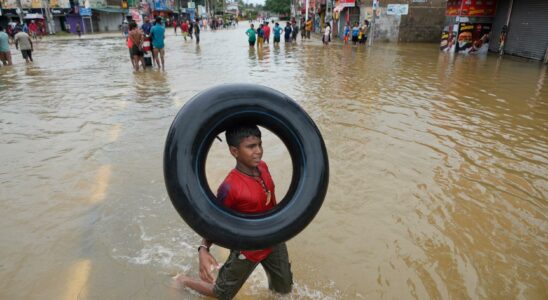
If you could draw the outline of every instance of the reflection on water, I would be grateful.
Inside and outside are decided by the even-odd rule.
[[[171,290],[166,283],[171,275],[181,271],[197,276],[196,245],[200,239],[184,224],[171,205],[163,184],[162,157],[165,134],[179,108],[193,95],[213,85],[230,82],[251,82],[273,87],[295,98],[317,123],[325,139],[330,158],[331,178],[326,202],[312,224],[288,244],[296,283],[292,297],[310,299],[505,298],[546,299],[546,263],[548,238],[546,232],[548,91],[545,65],[511,58],[451,56],[439,52],[434,44],[377,44],[373,49],[333,44],[326,48],[315,40],[295,45],[248,48],[244,24],[235,30],[203,31],[200,45],[168,34],[166,42],[166,71],[132,72],[126,46],[120,36],[91,39],[38,42],[34,64],[24,65],[20,54],[13,51],[15,66],[0,68],[0,144],[3,150],[0,171],[0,258],[0,299],[91,298],[177,299],[195,297],[187,291]],[[265,153],[281,199],[290,171],[285,148],[274,137],[265,136]],[[219,142],[208,161],[208,175],[213,188],[234,164]],[[241,299],[268,299],[266,274],[258,269],[237,297]],[[221,261],[227,251],[213,248]]]

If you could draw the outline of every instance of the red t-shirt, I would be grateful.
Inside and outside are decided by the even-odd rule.
[[[185,22],[181,24],[181,28],[183,32],[187,32],[188,30],[188,24]]]
[[[263,27],[264,32],[264,36],[265,38],[269,38],[270,32],[270,27],[267,25]]]
[[[235,169],[231,170],[223,182],[219,187],[217,194],[217,199],[225,206],[240,213],[258,213],[265,212],[273,208],[276,204],[275,192],[274,190],[275,186],[265,162],[261,161],[258,166],[261,176],[260,176],[267,190],[264,189],[260,179],[245,174]],[[271,248],[259,250],[244,250],[240,252],[249,260],[253,262],[259,262],[266,258],[272,252]],[[268,197],[267,191],[270,191],[270,200],[267,205]]]
[[[38,31],[38,27],[36,23],[30,23],[29,26],[29,31],[32,32],[36,32]]]

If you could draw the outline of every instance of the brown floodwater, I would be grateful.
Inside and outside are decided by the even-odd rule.
[[[306,229],[288,243],[296,285],[289,299],[548,299],[548,239],[547,216],[548,174],[548,88],[546,64],[507,57],[450,56],[439,52],[435,44],[377,44],[368,49],[333,44],[326,48],[317,41],[251,51],[246,44],[245,23],[237,29],[203,33],[200,47],[168,32],[166,43],[166,72],[152,71],[133,73],[122,37],[110,35],[74,40],[45,40],[37,44],[33,64],[25,65],[20,54],[13,49],[15,67],[0,67],[0,299],[184,299],[200,297],[190,292],[169,287],[169,277],[179,272],[197,275],[196,247],[201,239],[179,218],[166,193],[161,167],[166,133],[176,113],[189,98],[206,88],[224,83],[241,82],[263,84],[287,94],[303,106],[320,128],[329,152],[331,176],[327,197],[318,215]],[[281,199],[288,184],[291,163],[283,145],[268,131],[264,136],[265,153]],[[234,164],[224,145],[215,141],[207,167],[212,190]],[[258,267],[236,298],[240,299],[272,299],[264,271]],[[214,246],[213,252],[222,262],[227,251]]]

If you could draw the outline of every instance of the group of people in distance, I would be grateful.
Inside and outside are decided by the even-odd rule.
[[[346,23],[345,27],[344,28],[344,40],[345,44],[347,44],[351,37],[351,40],[354,45],[359,44],[363,44],[364,46],[367,40],[370,28],[368,20],[364,20],[364,24],[360,27],[358,22],[355,22],[353,27],[351,29],[349,23]]]
[[[174,20],[172,25],[173,25],[175,35],[177,35],[177,29],[179,24],[180,26],[181,30],[181,34],[186,42],[188,36],[192,41],[194,35],[196,42],[196,44],[199,44],[200,40],[200,32],[201,30],[200,25],[200,21],[196,20],[196,21],[183,20],[179,23],[175,20]]]
[[[150,23],[149,19],[146,16],[140,30],[135,22],[130,22],[128,26],[127,43],[129,50],[132,64],[135,71],[139,71],[139,64],[141,64],[144,70],[146,64],[144,58],[144,46],[145,38],[150,40],[152,48],[153,59],[157,67],[165,71],[165,63],[164,59],[165,51],[164,52],[165,29],[162,23],[161,17],[156,17],[154,24]]]
[[[27,63],[33,62],[32,53],[34,50],[34,45],[30,36],[25,32],[21,26],[16,26],[14,30],[13,42],[14,42],[16,49],[21,51],[22,56]],[[9,35],[5,32],[4,28],[0,26],[0,60],[4,66],[12,65],[12,58],[10,49],[9,45],[10,41]]]
[[[295,22],[293,25],[288,21],[283,29],[277,22],[271,21],[275,26],[271,29],[268,22],[266,20],[264,23],[260,23],[256,30],[253,23],[250,24],[250,28],[244,33],[248,36],[248,42],[250,47],[254,47],[256,42],[257,42],[258,49],[262,47],[264,43],[269,44],[270,40],[270,33],[273,32],[273,39],[274,45],[278,45],[280,41],[282,32],[284,35],[284,39],[285,43],[289,43],[296,42],[297,36],[299,29]]]
[[[296,41],[299,30],[299,28],[296,22],[287,22],[285,27],[283,29],[277,22],[271,21],[275,26],[271,29],[268,22],[260,23],[256,30],[253,23],[250,24],[250,28],[244,33],[248,36],[248,42],[250,47],[254,47],[256,42],[259,49],[262,47],[264,43],[269,44],[270,38],[270,33],[272,30],[274,37],[274,45],[277,45],[280,41],[281,35],[283,32],[285,43],[291,43]],[[343,31],[344,35],[343,37],[345,45],[351,40],[354,45],[359,44],[365,45],[366,41],[367,41],[370,28],[368,20],[364,20],[364,23],[361,27],[358,22],[355,22],[353,27],[350,27],[350,23],[346,23]],[[329,22],[326,22],[324,27],[322,30],[322,41],[324,45],[328,45],[331,41],[332,28]],[[303,19],[302,22],[304,25],[304,30],[301,30],[301,39],[310,38],[310,33],[312,29],[312,21]]]

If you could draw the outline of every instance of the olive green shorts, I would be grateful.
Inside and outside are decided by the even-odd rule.
[[[220,270],[214,288],[214,293],[220,299],[232,299],[237,293],[241,287],[259,263],[255,263],[244,258],[239,258],[240,251],[232,250],[227,260]],[[268,277],[269,289],[279,293],[290,293],[293,284],[291,268],[289,261],[286,244],[284,243],[272,247],[273,251],[267,258],[260,262],[265,270]]]

